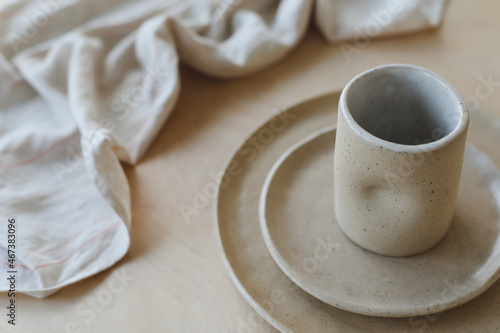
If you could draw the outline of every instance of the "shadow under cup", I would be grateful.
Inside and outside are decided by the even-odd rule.
[[[347,107],[354,121],[363,129],[374,136],[383,140],[402,145],[418,145],[439,140],[453,132],[459,125],[463,112],[457,95],[439,78],[425,71],[411,67],[388,67],[375,70],[353,82],[346,97]]]
[[[365,249],[384,255],[403,256],[424,252],[438,243],[449,229],[459,186],[469,118],[464,102],[458,93],[445,79],[434,73],[416,66],[396,64],[381,66],[362,73],[353,79],[345,88],[340,97],[335,148],[334,176],[335,214],[338,225],[348,238]]]

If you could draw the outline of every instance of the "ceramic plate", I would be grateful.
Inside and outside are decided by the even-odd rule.
[[[262,235],[259,223],[259,198],[265,180],[273,165],[287,149],[312,133],[336,122],[339,92],[312,99],[284,111],[257,129],[235,153],[228,164],[226,172],[229,176],[219,189],[215,211],[218,235],[225,264],[232,279],[240,292],[250,305],[271,324],[282,332],[431,332],[441,333],[472,332],[491,332],[500,330],[500,283],[496,283],[479,297],[459,307],[437,314],[420,317],[394,318],[366,316],[350,312],[328,305],[302,290],[285,275],[270,255]],[[500,121],[481,111],[472,113],[468,139],[489,157],[496,165],[500,165]],[[258,321],[243,319],[244,329],[249,332],[263,331]],[[260,142],[265,149],[255,149],[255,142]],[[484,183],[485,190],[490,184]]]
[[[368,315],[385,316],[415,316],[439,312],[463,304],[485,291],[497,279],[500,266],[500,219],[500,172],[486,156],[470,145],[466,147],[462,175],[455,212],[450,229],[444,239],[435,247],[424,253],[407,257],[391,257],[379,255],[363,249],[353,243],[342,233],[335,220],[334,207],[333,172],[336,129],[329,128],[315,133],[286,152],[271,169],[263,188],[260,205],[261,226],[265,241],[272,256],[287,276],[307,292],[328,304],[350,311]]]

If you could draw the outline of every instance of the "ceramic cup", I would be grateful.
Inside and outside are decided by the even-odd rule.
[[[340,228],[353,242],[366,249],[379,254],[394,256],[405,256],[420,253],[433,247],[444,237],[451,223],[460,180],[469,118],[465,104],[457,91],[442,77],[426,69],[410,65],[395,64],[377,67],[356,76],[345,88],[340,96],[335,152],[334,172],[335,214]]]

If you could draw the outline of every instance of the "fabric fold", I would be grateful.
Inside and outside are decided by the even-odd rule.
[[[0,4],[0,209],[5,226],[8,219],[16,219],[16,259],[14,267],[18,272],[18,291],[38,297],[45,297],[65,286],[97,273],[113,265],[124,256],[130,246],[131,216],[130,190],[121,163],[136,164],[146,152],[174,108],[181,88],[178,66],[180,61],[205,74],[221,78],[242,77],[262,70],[283,59],[303,38],[312,17],[326,40],[332,43],[356,39],[360,30],[371,38],[398,33],[405,33],[438,26],[447,1],[414,0],[410,1],[324,0],[196,0],[192,1],[154,0],[137,1],[129,0],[43,0],[37,1],[21,0]],[[10,269],[6,226],[0,229],[0,268]],[[4,278],[0,283],[0,290],[10,289]]]

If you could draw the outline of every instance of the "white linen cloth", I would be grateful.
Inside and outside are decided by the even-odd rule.
[[[408,32],[438,26],[447,0],[248,0],[193,1],[143,0],[37,0],[0,2],[0,267],[9,270],[7,227],[8,219],[15,219],[17,291],[39,297],[50,295],[62,287],[97,273],[111,266],[124,256],[130,245],[131,209],[128,183],[119,162],[137,163],[165,122],[176,103],[180,87],[178,64],[180,59],[194,68],[212,76],[230,78],[251,74],[279,61],[299,43],[313,15],[317,26],[326,39],[332,43],[354,38],[354,46],[363,39]],[[9,290],[8,280],[1,278],[0,290]]]

